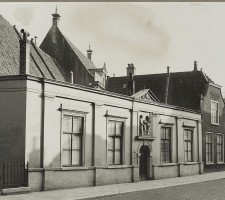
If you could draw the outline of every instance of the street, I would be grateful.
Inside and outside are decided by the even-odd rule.
[[[164,188],[148,190],[144,191],[134,192],[116,195],[106,197],[90,198],[84,200],[87,200],[120,200],[128,199],[131,200],[150,200],[148,199],[155,200],[214,200],[221,199],[219,200],[225,199],[225,179],[222,179],[218,180],[204,182],[191,184],[179,186],[175,186]]]

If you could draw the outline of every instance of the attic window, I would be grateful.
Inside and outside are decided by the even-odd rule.
[[[127,84],[123,84],[123,88],[126,88],[127,86]]]

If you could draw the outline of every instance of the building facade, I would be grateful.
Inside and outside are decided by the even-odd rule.
[[[170,73],[168,66],[167,73],[157,74],[135,75],[135,68],[133,65],[129,65],[127,69],[127,74],[132,74],[132,80],[129,76],[113,77],[108,77],[107,88],[108,91],[115,92],[126,95],[131,95],[136,92],[142,91],[145,89],[150,89],[158,99],[160,102],[172,105],[183,107],[200,111],[202,114],[203,150],[203,160],[205,164],[205,171],[207,172],[225,170],[224,140],[225,128],[225,115],[224,102],[221,91],[221,87],[213,82],[202,70],[198,70],[196,60],[195,62],[193,71]]]
[[[19,31],[8,23],[4,18],[0,17],[1,28],[0,33],[0,50],[2,73],[0,77],[0,103],[1,107],[0,118],[0,163],[7,162],[29,162],[28,177],[29,186],[33,191],[42,190],[47,190],[109,184],[131,182],[197,174],[203,173],[202,150],[202,129],[201,112],[161,103],[151,90],[145,90],[136,94],[132,97],[76,84],[67,77],[66,73],[56,60],[38,48],[34,42],[28,39],[29,34],[24,30]]]
[[[202,152],[202,140],[201,115],[197,112],[146,100],[133,98],[116,94],[83,87],[69,83],[50,80],[24,75],[1,77],[0,91],[1,95],[1,131],[1,135],[0,156],[1,162],[8,160],[17,160],[29,162],[29,185],[32,190],[48,190],[119,183],[138,181],[199,174],[203,173]]]

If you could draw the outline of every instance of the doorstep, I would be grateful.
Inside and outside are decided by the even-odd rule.
[[[31,192],[30,187],[20,187],[16,188],[12,188],[2,189],[1,191],[1,195],[8,195],[19,194],[30,193]]]

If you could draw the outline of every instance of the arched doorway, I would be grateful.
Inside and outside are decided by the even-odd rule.
[[[140,157],[139,168],[140,180],[147,180],[148,178],[148,169],[149,163],[150,151],[148,146],[147,145],[143,145],[140,149]]]

